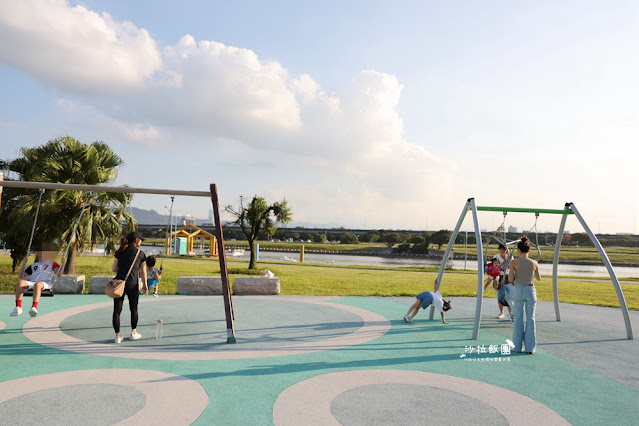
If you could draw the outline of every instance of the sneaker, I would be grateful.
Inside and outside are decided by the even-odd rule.
[[[141,334],[137,333],[136,334],[132,334],[129,336],[129,340],[137,340],[141,338],[142,337]]]
[[[409,323],[410,321],[410,317],[407,315],[406,314],[403,318],[406,323]]]
[[[153,297],[158,298],[158,296],[159,298],[158,293],[153,293]]]
[[[505,318],[504,313],[500,313],[497,317],[499,319],[503,319]]]
[[[115,343],[117,344],[122,343],[122,336],[116,336],[115,339]]]
[[[33,306],[32,306],[29,312],[29,315],[32,317],[36,317],[38,314],[37,308]]]
[[[22,314],[22,308],[16,306],[10,314],[10,316],[17,316]]]
[[[514,318],[510,313],[506,313],[506,318],[512,322],[514,319]]]

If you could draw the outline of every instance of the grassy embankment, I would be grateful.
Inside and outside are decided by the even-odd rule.
[[[319,251],[342,252],[364,251],[371,253],[379,253],[389,250],[383,243],[339,244],[325,243],[305,243],[271,242],[259,241],[260,249],[276,249],[286,251],[299,252],[303,244],[306,251]],[[578,264],[603,264],[597,250],[593,247],[562,246],[560,253],[560,262]],[[605,251],[613,265],[622,266],[639,266],[639,248],[625,247],[606,247]],[[541,262],[551,263],[554,257],[554,247],[548,246],[541,246]],[[247,241],[225,241],[226,247],[248,248]],[[464,244],[455,244],[454,249],[458,257],[464,255]],[[497,244],[491,244],[487,253],[491,256],[498,253]],[[467,251],[469,255],[476,255],[477,251],[475,245],[469,245]],[[164,240],[148,239],[145,243],[164,245]],[[537,259],[537,250],[533,248],[531,252],[531,258]],[[447,246],[443,245],[440,250],[445,250]]]
[[[437,268],[342,267],[334,265],[276,263],[258,263],[258,270],[269,269],[281,280],[281,292],[285,295],[329,295],[352,296],[412,296],[424,290],[430,290],[437,273]],[[618,307],[619,305],[613,286],[610,282],[587,279],[567,279],[560,280],[560,301],[568,303],[591,304]],[[219,275],[219,265],[217,260],[179,259],[171,259],[164,260],[164,273],[161,285],[161,293],[175,294],[177,278],[181,276]],[[453,271],[446,273],[442,291],[446,297],[471,297],[477,289],[476,273],[469,271]],[[80,256],[77,260],[77,273],[84,275],[88,278],[95,275],[112,275],[110,258],[90,256]],[[17,277],[10,272],[10,256],[0,254],[0,293],[12,293]],[[639,284],[621,284],[629,309],[639,310]],[[231,283],[237,275],[248,275],[247,261],[228,260]],[[537,286],[539,300],[552,300],[552,281],[546,277]],[[488,292],[486,298],[495,298],[494,294]]]

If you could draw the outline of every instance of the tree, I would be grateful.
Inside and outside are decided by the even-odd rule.
[[[571,243],[581,246],[591,246],[593,245],[587,233],[583,232],[584,233],[576,233],[572,234]]]
[[[421,244],[425,242],[425,240],[423,236],[412,236],[408,241],[409,243],[416,244]]]
[[[430,241],[433,244],[437,244],[438,246],[438,250],[441,249],[442,244],[447,244],[452,234],[452,231],[446,230],[439,230],[432,235]]]
[[[263,197],[259,197],[255,195],[249,204],[245,205],[243,201],[243,197],[240,197],[239,205],[237,208],[230,205],[226,206],[225,210],[235,218],[234,222],[241,228],[248,242],[250,251],[250,256],[249,269],[256,269],[256,265],[257,261],[256,256],[255,243],[260,231],[270,235],[276,232],[275,224],[279,222],[283,224],[288,223],[292,220],[292,213],[285,200],[268,205]]]
[[[369,231],[364,237],[364,241],[368,242],[373,243],[379,240],[380,239],[380,235],[379,232],[375,231]]]
[[[383,235],[383,241],[386,243],[387,247],[391,248],[396,244],[400,242],[401,242],[400,235],[396,233],[387,233]]]
[[[106,242],[106,250],[112,250],[122,233],[133,229],[136,220],[124,210],[132,197],[124,193],[97,193],[85,191],[49,190],[43,196],[33,244],[55,241],[65,249],[70,243],[65,273],[75,274],[75,261],[77,253],[100,242]],[[1,162],[1,167],[15,175],[17,180],[88,185],[98,185],[113,182],[117,175],[117,168],[124,163],[105,142],[98,141],[87,144],[66,135],[34,148],[22,148],[20,158]],[[1,214],[4,234],[18,243],[12,248],[25,254],[38,200],[38,190],[21,190],[12,192]],[[83,209],[82,219],[74,236],[73,231]]]
[[[339,239],[341,244],[355,244],[359,243],[359,241],[358,236],[348,232],[343,232],[345,233],[340,234]]]

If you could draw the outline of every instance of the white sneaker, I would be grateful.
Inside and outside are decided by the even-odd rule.
[[[159,297],[158,294],[158,293],[153,293],[153,295],[156,299],[157,298]]]
[[[504,317],[504,313],[500,313],[497,317],[499,319],[504,319],[505,315]]]
[[[29,312],[29,315],[32,317],[36,317],[38,314],[37,308],[33,306],[32,306]]]
[[[410,323],[411,322],[411,318],[407,315],[406,314],[403,318],[406,323]]]
[[[22,308],[16,306],[10,314],[10,316],[17,316],[22,314]]]
[[[115,343],[117,344],[122,343],[122,336],[116,336],[115,339]]]
[[[510,313],[506,313],[505,316],[506,314],[506,319],[511,321],[512,323],[513,319],[513,318]]]
[[[141,334],[140,334],[136,332],[136,334],[132,334],[129,336],[129,340],[137,340],[141,338],[142,337]]]
[[[483,288],[482,293],[483,294],[485,294],[486,290],[486,288]]]

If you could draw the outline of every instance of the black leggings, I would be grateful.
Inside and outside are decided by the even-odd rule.
[[[137,283],[132,286],[125,286],[125,293],[128,298],[131,314],[131,328],[136,330],[138,321],[138,311],[139,289]],[[120,315],[123,307],[124,299],[124,294],[122,297],[114,299],[114,307],[112,319],[112,323],[116,334],[120,332]]]

